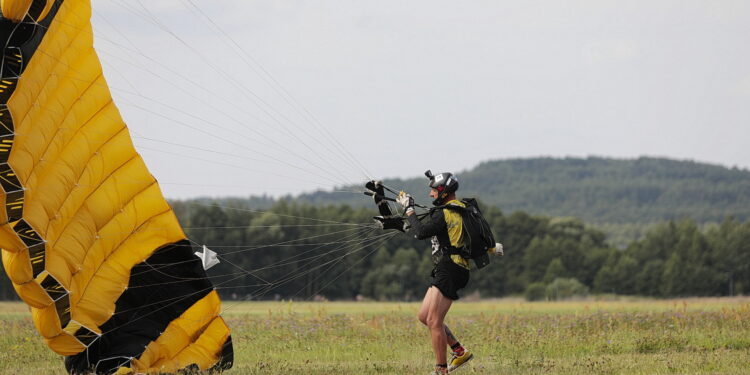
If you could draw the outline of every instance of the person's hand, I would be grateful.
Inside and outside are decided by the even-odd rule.
[[[404,209],[404,212],[408,215],[409,215],[414,212],[413,206],[414,208],[414,201],[412,197],[408,194],[402,191],[401,191],[396,199],[397,203],[401,205]]]
[[[392,217],[374,216],[373,219],[379,224],[381,228],[385,230],[392,229],[398,230],[404,233],[408,227],[405,222],[403,217]]]
[[[488,250],[489,255],[503,256],[504,255],[503,246],[501,243],[496,243],[494,248]]]

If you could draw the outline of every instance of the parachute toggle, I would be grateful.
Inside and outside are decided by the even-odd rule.
[[[386,230],[391,229],[398,230],[404,232],[409,229],[408,223],[403,216],[395,214],[388,202],[396,202],[395,198],[385,196],[385,192],[386,190],[394,194],[400,194],[397,191],[384,185],[381,180],[370,180],[365,185],[367,190],[363,193],[368,196],[372,196],[380,214],[379,216],[374,216],[373,218],[381,228]],[[425,208],[424,206],[417,204],[414,205],[421,208]]]

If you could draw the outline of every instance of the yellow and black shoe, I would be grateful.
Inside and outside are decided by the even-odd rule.
[[[462,366],[473,358],[473,354],[468,350],[464,350],[463,355],[458,355],[454,351],[448,367],[448,372],[452,372]]]

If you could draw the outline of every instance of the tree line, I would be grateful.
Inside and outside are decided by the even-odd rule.
[[[589,158],[524,158],[486,161],[467,171],[457,171],[461,184],[460,193],[466,196],[480,196],[486,204],[498,206],[509,212],[520,210],[535,215],[562,216],[573,215],[605,230],[609,237],[615,236],[622,237],[620,243],[639,238],[652,224],[664,221],[691,218],[700,224],[721,222],[725,216],[731,215],[742,221],[750,220],[750,170],[689,161],[643,157],[635,159]],[[317,192],[298,196],[299,200],[315,204],[345,204],[362,207],[365,203],[359,195],[336,192]],[[425,178],[385,180],[386,184],[413,193],[425,191]],[[349,186],[335,190],[361,190],[361,186]]]
[[[256,210],[248,200],[213,200],[173,201],[173,206],[189,237],[198,244],[204,244],[221,254],[222,263],[208,271],[220,293],[228,299],[301,299],[320,298],[335,299],[416,300],[421,298],[428,284],[432,266],[429,244],[398,232],[379,229],[371,218],[377,211],[373,208],[355,208],[343,205],[316,206],[280,200],[267,210]],[[483,297],[525,295],[529,300],[559,298],[590,293],[605,293],[659,297],[737,295],[750,293],[750,223],[728,218],[716,225],[705,227],[690,219],[664,222],[653,227],[642,239],[633,241],[622,250],[608,244],[604,233],[576,218],[562,218],[534,215],[519,211],[506,215],[499,208],[487,205],[482,209],[498,240],[504,244],[507,253],[482,270],[474,271],[465,294],[477,293]],[[4,274],[0,279],[0,299],[14,299],[16,295]]]

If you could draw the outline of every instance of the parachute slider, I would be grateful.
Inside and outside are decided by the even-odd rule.
[[[217,256],[217,253],[209,249],[204,245],[202,246],[203,252],[195,252],[194,254],[201,259],[204,270],[207,270],[215,265],[220,263],[220,262]]]

